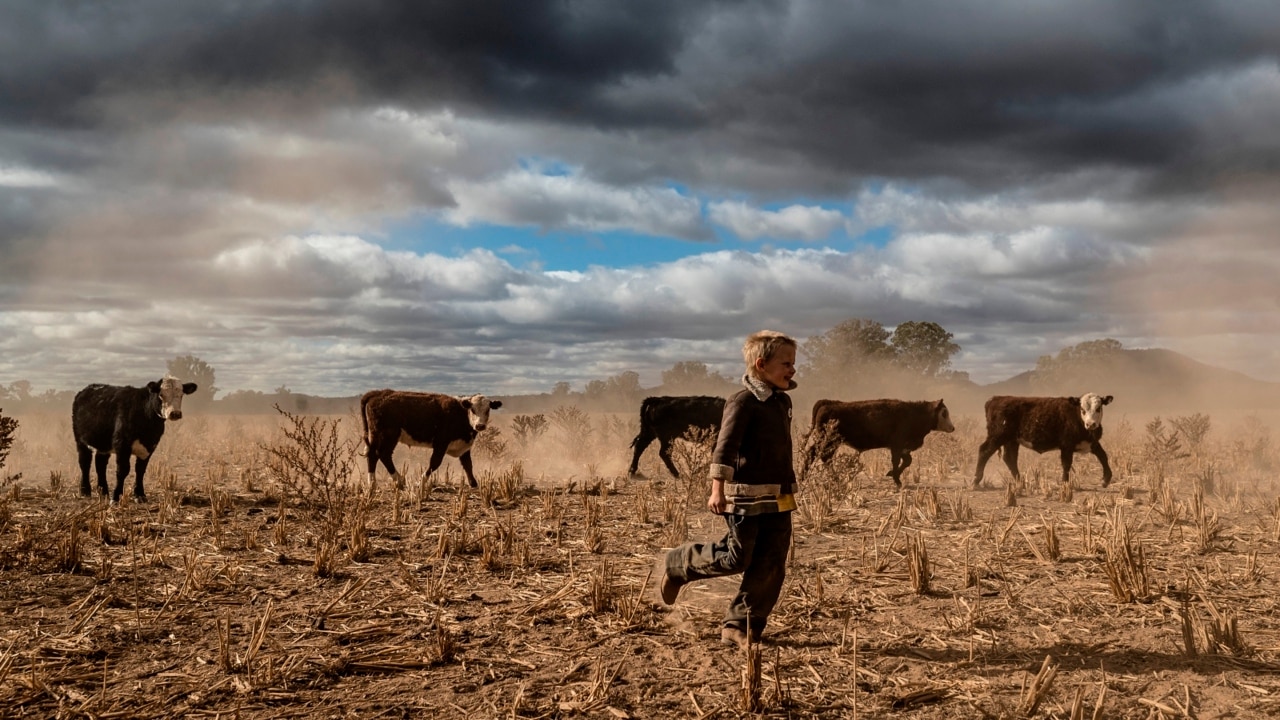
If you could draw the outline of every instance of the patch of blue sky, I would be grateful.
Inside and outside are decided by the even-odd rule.
[[[592,266],[627,267],[658,264],[724,248],[724,242],[694,242],[621,231],[597,232],[546,230],[534,227],[477,224],[461,227],[431,219],[404,224],[390,229],[378,242],[389,249],[457,256],[477,248],[487,249],[519,269],[582,271]]]

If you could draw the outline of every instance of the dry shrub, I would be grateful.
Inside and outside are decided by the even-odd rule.
[[[0,413],[0,470],[2,470],[10,453],[14,440],[14,435],[18,427],[18,421],[14,418],[6,416]],[[0,475],[0,487],[6,486],[20,479],[21,474],[13,475]]]
[[[683,479],[688,482],[691,496],[698,494],[708,476],[712,455],[717,437],[717,430],[713,428],[695,428],[688,430],[673,443],[671,453],[673,462]]]
[[[501,430],[496,426],[490,426],[475,436],[472,448],[473,455],[480,458],[484,458],[492,462],[502,462],[509,456],[508,444],[502,436]]]
[[[593,428],[588,414],[575,405],[560,405],[551,412],[550,421],[557,431],[570,459],[576,464],[591,458],[593,454],[592,442]]]
[[[521,415],[513,416],[511,426],[516,442],[522,450],[526,449],[540,438],[547,431],[548,423],[545,414],[527,415]]]
[[[276,405],[275,410],[285,418],[286,423],[281,429],[284,440],[262,447],[266,454],[265,468],[269,477],[283,489],[282,496],[290,498],[318,517],[332,510],[340,511],[354,492],[350,478],[355,465],[355,449],[342,438],[339,428],[341,420],[291,414]]]

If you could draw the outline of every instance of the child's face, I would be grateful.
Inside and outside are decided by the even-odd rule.
[[[756,369],[758,377],[775,388],[785,390],[790,387],[790,382],[795,373],[796,349],[789,345],[782,345],[768,360],[760,359],[756,361]]]

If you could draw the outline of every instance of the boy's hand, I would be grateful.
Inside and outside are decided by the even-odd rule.
[[[708,509],[712,512],[718,514],[722,514],[726,511],[727,503],[723,491],[723,481],[719,480],[713,480],[712,482],[710,495],[707,504]]]

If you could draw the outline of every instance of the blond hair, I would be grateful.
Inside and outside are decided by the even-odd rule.
[[[780,332],[769,330],[762,330],[749,335],[741,348],[748,373],[755,376],[757,360],[769,361],[781,347],[787,346],[798,348],[796,340]]]

